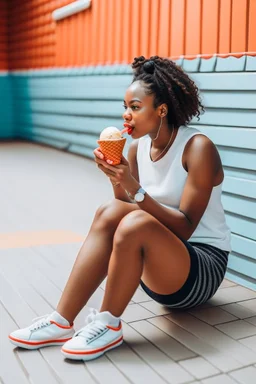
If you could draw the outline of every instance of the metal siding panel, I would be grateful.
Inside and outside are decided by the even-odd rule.
[[[197,55],[201,53],[201,0],[187,0],[186,5],[186,9],[185,13],[186,17],[185,24],[185,55]]]
[[[185,0],[172,0],[171,5],[170,36],[170,55],[171,57],[175,56],[179,56],[184,54],[184,44],[185,32],[184,28],[185,10]]]
[[[243,110],[223,109],[206,108],[205,114],[201,115],[199,122],[197,118],[195,118],[192,121],[193,125],[198,125],[200,130],[200,125],[218,126],[218,125],[222,126],[233,127],[248,127],[255,128],[255,110]]]
[[[245,149],[230,148],[226,147],[218,146],[218,148],[221,158],[224,167],[230,167],[237,168],[241,170],[250,170],[255,172],[255,155],[256,157],[255,151],[253,151]]]
[[[256,262],[246,258],[243,258],[239,255],[233,254],[231,254],[229,258],[228,268],[232,270],[239,271],[241,274],[246,275],[252,278],[255,278],[256,274]]]
[[[231,52],[247,52],[247,13],[248,11],[247,0],[240,0],[238,1],[232,1],[232,17],[231,40]]]
[[[236,178],[225,175],[225,177],[223,185],[223,191],[247,197],[254,198],[255,198],[256,194],[256,180],[249,180],[245,178]]]
[[[226,90],[230,91],[235,90],[239,91],[240,90],[250,90],[255,91],[256,77],[256,72],[253,73],[246,73],[242,72],[238,73],[228,72],[223,73],[194,73],[190,75],[199,86],[200,86],[200,90],[212,90],[210,91],[217,90]],[[247,57],[247,61],[253,59],[255,63],[254,71],[256,71],[256,58]],[[208,61],[202,59],[202,62]]]
[[[243,198],[245,197],[235,195],[227,194],[224,191],[222,195],[222,200],[225,211],[234,212],[239,215],[248,217],[248,218],[256,220],[256,205],[254,200],[249,198]]]
[[[239,71],[243,71],[245,67],[246,60],[246,56],[238,57],[240,58],[230,56],[230,57],[225,58],[219,57],[217,57],[217,60],[215,70],[218,72]]]
[[[202,28],[201,44],[202,46],[202,54],[214,54],[218,52],[218,40],[219,18],[219,1],[215,1],[203,0],[202,5],[202,22],[201,20]]]
[[[11,78],[7,75],[9,74],[3,74],[5,75],[0,75],[0,92],[1,90],[0,99],[0,114],[1,118],[0,131],[0,139],[10,139],[14,138],[14,127],[13,114],[12,107],[13,109],[12,89],[12,85]]]
[[[251,52],[256,51],[256,1],[254,0],[249,0],[249,16],[248,35],[248,51]]]
[[[221,53],[225,53],[230,52],[230,48],[231,28],[231,16],[232,0],[220,0],[219,13],[220,13],[219,32],[219,48],[218,52]]]
[[[238,128],[224,127],[216,127],[200,125],[199,130],[206,134],[214,143],[218,145],[230,147],[241,148],[256,149],[256,129]],[[191,127],[198,128],[198,126],[190,125]]]
[[[246,71],[254,71],[255,73],[256,69],[256,57],[251,56],[247,56],[246,61]]]
[[[226,91],[209,91],[211,90],[202,92],[203,103],[206,107],[217,108],[243,109],[254,109],[256,105],[256,92],[250,91],[238,91],[234,92]]]
[[[170,0],[160,0],[159,19],[159,23],[158,54],[159,56],[168,57],[170,49],[169,48],[169,37],[170,33],[169,32],[170,25],[171,7]]]
[[[252,259],[256,262],[256,245],[255,241],[243,237],[237,234],[232,234],[231,238],[232,250],[237,253],[238,253]],[[256,279],[256,275],[255,273],[255,277]]]
[[[239,233],[240,235],[250,239],[256,241],[255,221],[247,218],[246,217],[235,214],[236,213],[225,212],[227,223],[233,233]]]
[[[26,105],[17,106],[16,110],[22,115],[33,114],[40,113],[47,114],[51,113],[56,114],[86,116],[99,116],[99,109],[102,116],[115,117],[120,117],[122,114],[124,109],[121,101],[110,101],[106,100],[103,104],[101,101],[97,101],[71,100],[56,100],[54,103],[50,100],[31,100],[30,102],[25,104]]]
[[[28,127],[32,130],[34,126],[48,128],[57,129],[61,131],[73,131],[78,133],[83,132],[94,132],[99,134],[104,127],[112,125],[122,126],[122,120],[117,118],[91,117],[84,117],[62,116],[55,116],[53,117],[45,115],[40,116],[38,115],[35,117],[28,116],[18,122],[23,127]]]
[[[256,281],[254,278],[253,280],[251,279],[245,275],[239,274],[236,270],[236,272],[233,271],[228,269],[226,274],[225,277],[230,280],[235,282],[238,284],[243,285],[248,288],[254,290],[256,290]]]

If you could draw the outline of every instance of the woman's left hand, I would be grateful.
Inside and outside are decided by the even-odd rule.
[[[124,189],[129,191],[130,187],[133,185],[135,180],[131,173],[129,163],[125,158],[126,157],[122,156],[121,161],[122,162],[118,165],[113,166],[111,160],[108,160],[102,164],[112,172],[114,173],[114,175],[109,177],[112,183],[119,183]]]

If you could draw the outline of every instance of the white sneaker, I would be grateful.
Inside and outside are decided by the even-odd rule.
[[[66,342],[71,339],[74,334],[73,324],[71,327],[67,320],[62,317],[59,313],[55,311],[51,315],[47,315],[34,319],[32,325],[28,327],[14,331],[9,336],[11,343],[19,347],[27,349],[37,349],[45,346],[58,345],[62,345]]]
[[[123,337],[121,321],[120,319],[115,317],[109,312],[103,312],[99,313],[95,309],[94,312],[87,317],[87,325],[75,333],[72,339],[65,343],[61,350],[65,357],[76,360],[92,360],[102,355],[107,351],[121,345],[123,341]]]

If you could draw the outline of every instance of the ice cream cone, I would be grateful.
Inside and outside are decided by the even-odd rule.
[[[113,161],[112,165],[116,165],[120,164],[122,156],[123,149],[126,141],[126,138],[120,138],[122,139],[110,140],[99,140],[97,141],[99,145],[102,152],[107,160],[109,160]]]

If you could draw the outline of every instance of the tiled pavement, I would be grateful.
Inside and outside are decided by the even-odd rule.
[[[111,190],[92,162],[81,158],[39,146],[24,143],[0,144],[0,172],[4,181],[0,190],[1,213],[0,230],[0,283],[1,335],[0,382],[5,384],[100,383],[132,383],[137,384],[156,383],[256,384],[256,292],[237,285],[231,281],[225,280],[216,294],[209,302],[199,308],[188,311],[170,311],[154,302],[139,288],[122,316],[125,342],[122,346],[89,363],[73,362],[63,359],[58,347],[48,347],[35,352],[14,348],[7,339],[7,334],[14,329],[28,325],[33,318],[52,311],[56,306],[83,238],[87,231],[95,210],[102,200],[111,198]],[[99,308],[104,294],[104,281],[74,322],[77,329],[82,326],[89,307]]]

